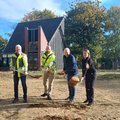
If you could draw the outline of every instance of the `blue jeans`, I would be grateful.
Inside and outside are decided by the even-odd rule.
[[[72,100],[75,98],[75,92],[76,94],[75,86],[70,86],[69,84],[69,80],[74,76],[72,75],[67,75],[68,86],[69,94],[69,99]]]

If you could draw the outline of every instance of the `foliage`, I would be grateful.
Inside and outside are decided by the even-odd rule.
[[[82,50],[83,48],[87,48],[91,51],[93,59],[95,60],[100,57],[102,53],[100,52],[102,48],[101,49],[102,40],[104,39],[103,32],[105,26],[104,21],[105,17],[105,8],[99,5],[101,4],[97,1],[91,2],[92,1],[83,2],[77,1],[79,2],[72,3],[69,11],[67,11],[66,22],[66,27],[65,31],[66,35],[66,41],[68,45],[68,47],[70,47],[72,51],[75,50],[76,52],[77,53],[73,52],[73,54],[77,54],[78,58],[81,59],[80,53],[81,54],[82,54]],[[98,53],[100,54],[97,54]]]
[[[8,42],[8,41],[1,36],[0,37],[0,56],[5,47]]]
[[[8,42],[8,41],[1,36],[0,37],[0,60],[1,58],[2,53]]]
[[[40,19],[44,19],[58,17],[54,14],[55,13],[49,10],[45,9],[43,11],[34,9],[33,10],[25,15],[24,16],[22,20],[20,21],[23,22],[30,21]]]
[[[105,57],[105,58],[109,58],[112,62],[113,60],[113,65],[114,65],[113,67],[115,68],[120,65],[119,61],[120,59],[120,51],[119,53],[120,49],[120,7],[114,7],[116,6],[112,7],[111,6],[110,10],[107,11],[106,15],[109,19],[109,23],[108,21],[109,24],[107,28],[106,27],[106,32],[105,36],[106,38],[104,42],[104,53],[103,53]]]

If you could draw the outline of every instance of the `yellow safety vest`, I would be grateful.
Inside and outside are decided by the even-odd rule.
[[[48,55],[45,51],[45,53],[43,53],[42,58],[42,65],[44,68],[48,68],[50,72],[51,71],[53,73],[57,72],[56,71],[56,65],[55,56],[53,52],[51,51]]]
[[[20,72],[23,73],[28,71],[28,64],[27,55],[23,53],[22,53],[17,57],[15,53],[14,53],[12,57],[11,58],[10,63],[10,67],[16,69],[14,70],[20,71],[18,73],[18,77],[22,77],[21,76]]]

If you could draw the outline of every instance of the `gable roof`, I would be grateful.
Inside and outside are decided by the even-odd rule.
[[[8,53],[13,53],[15,50],[15,46],[16,44],[20,44],[22,47],[23,51],[25,51],[24,37],[24,33],[25,27],[28,27],[28,29],[37,29],[39,25],[40,26],[41,26],[45,34],[47,41],[49,42],[57,29],[61,22],[62,22],[63,18],[64,17],[59,17],[57,18],[47,19],[32,21],[20,23],[19,22],[11,37],[3,53],[5,54]]]

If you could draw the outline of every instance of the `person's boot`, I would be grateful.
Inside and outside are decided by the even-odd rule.
[[[47,99],[48,100],[52,100],[51,96],[48,94]]]
[[[27,103],[28,102],[27,98],[28,97],[24,98],[24,103]]]
[[[48,95],[49,94],[45,93],[40,96],[44,97]]]
[[[92,101],[90,102],[88,102],[87,106],[91,106],[94,102]]]
[[[69,99],[68,103],[71,103],[69,104],[74,103],[74,99]]]
[[[14,103],[16,103],[20,100],[17,98],[13,98],[15,99],[11,102]]]

